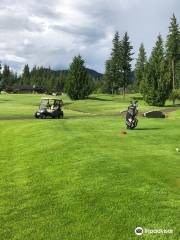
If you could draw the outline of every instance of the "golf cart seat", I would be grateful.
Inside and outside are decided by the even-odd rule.
[[[49,117],[54,118],[63,118],[64,115],[62,109],[63,103],[62,99],[54,98],[42,98],[41,101],[39,108],[39,110],[35,113],[35,117],[38,118],[45,118]]]

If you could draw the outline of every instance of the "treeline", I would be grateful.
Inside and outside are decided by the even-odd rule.
[[[18,78],[17,73],[13,72],[8,65],[5,64],[3,67],[0,62],[0,90],[4,89],[6,86],[10,86],[16,84],[19,80],[19,76]]]
[[[141,44],[135,68],[136,84],[137,90],[142,93],[144,100],[150,105],[160,106],[164,106],[166,100],[170,97],[171,99],[180,98],[180,94],[178,97],[177,90],[180,86],[180,30],[179,25],[176,18],[174,14],[173,15],[170,22],[169,31],[168,35],[165,41],[163,41],[162,36],[158,35],[155,45],[152,50],[151,55],[147,60],[146,52],[143,43]]]
[[[61,93],[67,90],[66,89],[66,88],[69,70],[60,70],[56,71],[51,69],[50,67],[48,68],[41,67],[35,66],[30,70],[30,69],[27,63],[23,69],[22,74],[18,76],[17,73],[13,72],[10,68],[10,67],[6,65],[2,66],[0,63],[0,90],[8,90],[12,89],[11,87],[19,85],[20,86],[33,86],[42,88],[47,90],[48,93],[53,92]],[[88,77],[92,80],[93,89],[95,89],[99,88],[101,84],[100,84],[102,76],[102,75],[90,69],[86,69]]]
[[[132,50],[133,48],[130,43],[128,34],[127,31],[124,35],[122,40],[121,40],[118,32],[116,32],[113,41],[113,46],[110,58],[106,61],[105,67],[104,82],[104,88],[103,90],[108,93],[114,94],[115,93],[119,93],[120,89],[122,89],[124,95],[129,84],[132,83],[132,77],[131,62],[133,59],[131,56],[133,55]]]
[[[34,66],[30,72],[29,67],[28,65],[25,65],[23,71],[23,72],[20,78],[20,84],[23,85],[31,85],[35,86],[42,87],[46,88],[48,91],[53,92],[63,92],[64,90],[64,86],[67,74],[63,72],[60,73],[53,70],[50,67],[48,68]]]
[[[172,99],[179,98],[177,89],[180,87],[180,30],[174,13],[170,21],[169,32],[167,38],[164,42],[162,36],[158,35],[155,45],[152,50],[151,55],[148,59],[146,53],[143,42],[140,47],[138,57],[135,66],[135,80],[132,76],[131,63],[133,59],[132,58],[133,53],[132,50],[133,49],[130,43],[129,38],[126,32],[121,40],[119,34],[120,33],[116,32],[113,41],[113,46],[112,51],[110,57],[106,62],[106,69],[104,77],[104,91],[111,94],[117,93],[122,89],[124,96],[127,89],[130,88],[137,92],[141,92],[145,101],[150,105],[160,106],[164,105],[166,100],[170,97]]]
[[[26,64],[21,75],[17,76],[17,74],[10,70],[9,66],[5,65],[3,66],[0,76],[0,88],[2,89],[6,89],[12,86],[17,85],[29,85],[33,86],[42,87],[48,90],[48,91],[63,92],[65,80],[67,76],[67,73],[61,72],[61,73],[54,71],[49,68],[40,67],[34,66],[30,71],[28,64]]]

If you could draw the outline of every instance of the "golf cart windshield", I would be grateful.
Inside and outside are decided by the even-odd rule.
[[[40,109],[45,109],[49,107],[49,100],[47,99],[42,99],[40,105]]]
[[[62,105],[62,100],[58,99],[41,99],[40,108],[41,109],[49,109],[54,106],[55,107],[61,107]]]

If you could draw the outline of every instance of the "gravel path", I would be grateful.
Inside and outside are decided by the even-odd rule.
[[[92,118],[105,117],[103,118],[110,117],[117,117],[122,115],[119,112],[118,114],[104,115],[96,114],[98,115],[88,115],[82,116],[84,115],[80,116],[66,116],[62,119],[77,119],[88,118]],[[0,117],[0,120],[40,120],[42,119],[37,119],[33,117]],[[51,118],[46,118],[49,119],[53,119]]]
[[[88,118],[105,117],[103,118],[110,117],[114,117],[125,116],[127,111],[123,111],[118,113],[110,114],[93,114],[81,111],[77,111],[80,112],[81,112],[85,114],[89,114],[90,115],[74,116],[65,116],[64,119],[75,119]],[[32,116],[33,117],[27,116],[22,117],[18,116],[20,117],[0,117],[0,120],[38,120],[36,119]],[[172,107],[168,108],[162,110],[162,112],[167,113],[173,112],[179,110],[180,110],[180,106],[176,107]],[[143,115],[145,113],[143,112],[139,112],[139,115]],[[47,118],[50,119],[52,118]]]

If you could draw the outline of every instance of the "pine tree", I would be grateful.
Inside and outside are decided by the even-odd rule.
[[[144,81],[143,88],[143,96],[145,101],[150,105],[160,106],[164,106],[165,102],[168,98],[170,93],[170,74],[168,70],[168,64],[165,58],[163,43],[163,41],[161,35],[159,35],[156,42],[155,46],[152,51],[151,56],[145,67]]]
[[[37,78],[36,81],[37,86],[39,86],[39,87],[43,85],[43,67],[41,66],[37,68],[37,72],[36,77]]]
[[[131,56],[133,55],[132,50],[133,48],[130,43],[128,33],[127,35],[127,31],[124,35],[122,42],[122,74],[122,78],[121,85],[123,88],[123,93],[125,96],[125,92],[127,87],[130,83],[131,69],[131,61],[133,60]]]
[[[14,86],[12,85],[17,84],[17,73],[12,71],[11,69],[9,77],[9,86]]]
[[[169,64],[171,69],[172,83],[172,87],[174,90],[177,86],[178,88],[178,84],[176,80],[176,73],[177,69],[176,68],[177,66],[178,56],[180,53],[180,33],[179,26],[177,22],[177,20],[174,14],[172,16],[169,28],[169,33],[167,37],[166,49],[166,53]]]
[[[46,81],[44,85],[48,88],[47,89],[51,91],[50,87],[51,85],[51,81],[52,71],[50,67],[50,65],[47,71],[46,77]]]
[[[22,84],[25,84],[29,85],[30,83],[30,73],[28,64],[27,63],[24,67],[23,73],[22,76]]]
[[[116,88],[116,84],[114,80],[114,76],[111,65],[111,59],[110,59],[106,61],[106,63],[105,67],[106,65],[105,69],[106,67],[105,73],[103,78],[104,82],[104,88],[105,92],[109,93],[110,94],[114,94],[114,92]]]
[[[73,60],[71,64],[70,63],[69,71],[67,79],[66,88],[67,93],[71,99],[77,100],[79,99],[83,99],[89,96],[92,91],[89,77],[86,70],[84,65],[84,61],[80,55],[78,56],[73,58]]]
[[[147,59],[145,49],[143,43],[141,43],[139,50],[139,52],[137,60],[135,66],[135,74],[137,85],[138,90],[140,91],[142,80],[143,82],[143,78],[145,67],[145,66]]]
[[[18,82],[18,76],[16,72],[12,72],[13,80],[13,84],[17,84]]]
[[[31,85],[36,86],[36,85],[37,81],[36,83],[37,78],[36,77],[37,71],[36,64],[32,69],[30,73],[30,75]]]
[[[5,64],[3,69],[2,76],[2,87],[4,88],[11,85],[11,75],[9,66]]]
[[[121,85],[122,73],[122,48],[120,39],[119,34],[120,33],[116,32],[113,41],[113,46],[110,59],[106,61],[106,64],[105,69],[106,67],[104,78],[105,83],[106,87],[105,87],[107,92],[110,93],[114,94],[118,89]]]
[[[65,74],[61,73],[57,76],[57,87],[56,85],[57,92],[63,93],[64,89],[64,85],[65,85],[66,78]]]
[[[119,34],[120,33],[116,32],[113,41],[113,46],[111,56],[111,65],[114,81],[113,80],[115,89],[118,89],[120,87],[121,83],[121,79],[122,65],[122,48]]]

